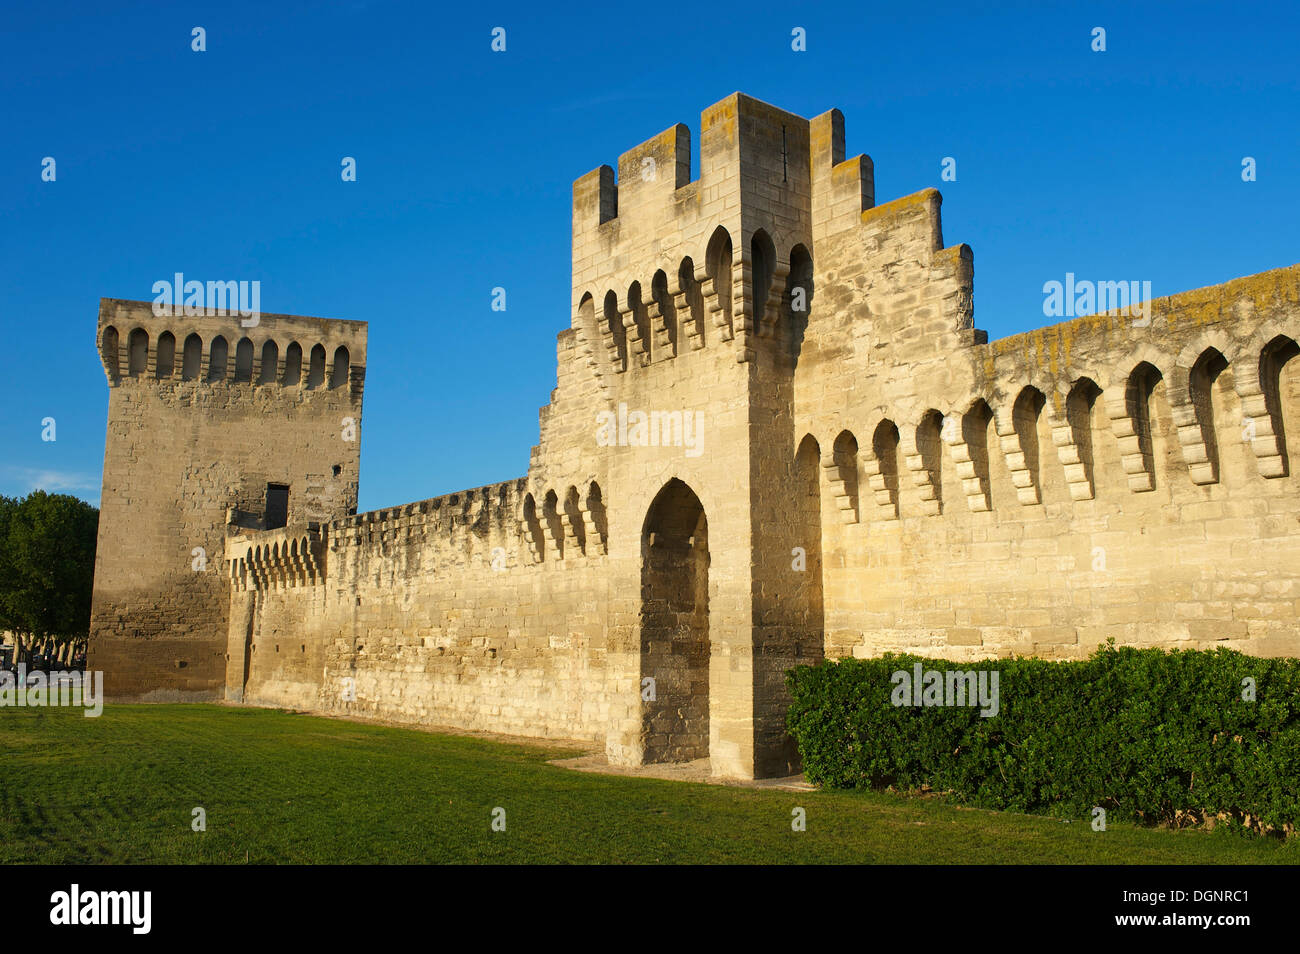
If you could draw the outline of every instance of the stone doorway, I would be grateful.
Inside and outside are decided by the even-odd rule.
[[[709,757],[709,680],[710,652],[708,599],[709,558],[706,517],[700,500],[686,484],[674,477],[661,490],[648,510],[642,534],[641,625],[641,734],[643,763],[685,762]]]

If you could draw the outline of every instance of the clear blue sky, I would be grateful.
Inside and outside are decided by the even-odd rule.
[[[100,296],[150,300],[152,283],[180,271],[202,279],[260,279],[262,310],[369,321],[360,508],[369,510],[522,475],[555,377],[555,335],[568,326],[571,181],[678,121],[698,132],[700,110],[737,89],[808,117],[837,106],[846,114],[848,151],[873,156],[879,202],[935,185],[943,192],[944,241],[975,249],[975,322],[996,338],[1042,325],[1043,283],[1072,271],[1081,278],[1149,280],[1157,297],[1300,261],[1300,78],[1296,48],[1300,17],[1292,3],[941,4],[603,4],[580,10],[547,4],[337,3],[44,3],[5,7],[0,45],[0,304],[5,358],[0,397],[0,493],[23,494],[37,485],[98,501],[108,393],[93,339]],[[340,181],[341,157],[357,157],[358,182]],[[508,312],[490,311],[492,287],[508,289]],[[191,27],[207,29],[207,52],[191,52]],[[944,156],[957,158],[957,182],[939,181]],[[494,26],[507,29],[507,52],[489,50]],[[1242,182],[1242,157],[1256,157],[1258,181]],[[57,442],[41,441],[41,418],[57,419]],[[1107,52],[1089,49],[1094,26],[1107,29]],[[807,52],[791,51],[792,28],[807,29]],[[57,181],[41,182],[41,159],[56,158]]]

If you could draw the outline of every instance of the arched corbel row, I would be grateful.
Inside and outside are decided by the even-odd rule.
[[[526,495],[518,513],[518,525],[528,563],[535,564],[553,561],[569,561],[581,557],[607,554],[607,520],[605,506],[599,485],[591,480],[583,492],[575,485],[569,485],[562,498],[554,489],[546,492],[539,507],[532,492]]]
[[[283,590],[293,587],[315,585],[324,582],[323,543],[318,533],[312,531],[304,538],[250,545],[242,555],[229,560],[232,585],[236,590]]]

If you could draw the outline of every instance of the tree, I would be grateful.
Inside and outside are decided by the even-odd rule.
[[[56,646],[64,656],[88,638],[99,510],[72,496],[34,491],[22,500],[0,499],[0,628],[12,629],[18,641],[14,660],[20,658],[24,637],[30,645]]]
[[[9,556],[7,543],[10,524],[19,504],[18,499],[0,495],[0,633],[12,633],[15,641],[14,661],[17,661],[21,648],[19,641],[20,622],[10,609],[8,595],[14,584],[14,574],[9,564]]]

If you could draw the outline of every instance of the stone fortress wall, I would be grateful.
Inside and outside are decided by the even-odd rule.
[[[1103,313],[990,343],[973,325],[973,258],[968,246],[943,247],[939,193],[930,189],[876,207],[871,160],[844,157],[843,117],[834,110],[810,121],[736,93],[702,113],[700,179],[689,182],[691,133],[680,124],[639,146],[574,182],[572,321],[557,339],[557,380],[525,478],[382,511],[354,515],[356,457],[343,461],[349,483],[324,521],[297,511],[282,529],[223,523],[227,614],[177,623],[164,602],[159,617],[224,645],[226,698],[425,724],[602,742],[614,763],[708,759],[718,776],[782,775],[798,766],[784,727],[784,673],[792,664],[902,649],[955,659],[1023,653],[1076,658],[1110,637],[1125,645],[1232,647],[1260,655],[1300,655],[1300,502],[1294,470],[1300,445],[1300,266],[1153,301],[1146,314]],[[105,516],[113,458],[115,507],[155,447],[115,448],[121,401],[111,405]],[[344,406],[322,406],[318,445],[283,447],[310,488]],[[266,464],[233,457],[225,483],[195,491],[214,507],[231,507],[247,463],[252,487],[266,482]],[[302,400],[332,400],[327,390],[288,392],[287,420],[316,421]],[[190,444],[187,467],[223,456]],[[361,415],[358,386],[333,396]],[[232,423],[216,416],[212,434],[228,434]],[[166,579],[147,592],[169,595]]]

